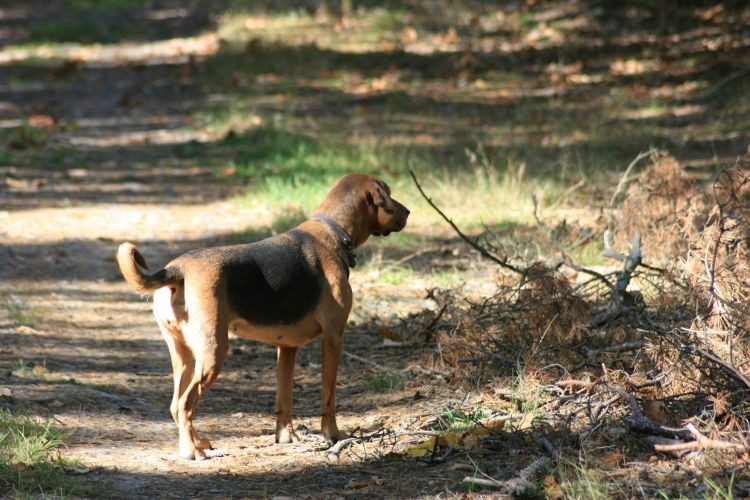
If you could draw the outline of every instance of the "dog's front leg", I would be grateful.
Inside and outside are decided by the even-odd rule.
[[[335,396],[337,372],[342,350],[343,340],[343,333],[339,333],[331,336],[324,334],[322,341],[322,394],[321,409],[322,413],[321,426],[322,433],[327,441],[334,443],[348,436],[340,431],[337,426],[335,413],[336,409],[335,404]]]
[[[277,386],[276,409],[276,443],[283,444],[291,443],[294,440],[299,441],[299,438],[294,431],[291,418],[292,396],[293,390],[293,375],[296,356],[298,348],[294,347],[277,347]]]

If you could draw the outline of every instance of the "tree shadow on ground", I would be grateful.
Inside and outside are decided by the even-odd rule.
[[[102,43],[140,42],[190,36],[195,33],[212,27],[210,4],[206,2],[186,2],[174,0],[163,0],[152,2],[143,0],[129,1],[114,0],[101,2],[86,0],[66,0],[51,2],[44,0],[29,0],[3,6],[0,18],[0,46],[28,43],[67,43],[71,42],[87,44]],[[227,2],[212,2],[217,10]]]
[[[0,160],[0,170],[13,180],[0,189],[0,198],[9,209],[101,201],[142,202],[203,201],[225,197],[237,191],[228,184],[216,186],[211,173],[232,163],[253,164],[252,176],[281,178],[297,174],[267,168],[255,142],[275,130],[290,137],[288,143],[272,142],[267,146],[284,148],[307,143],[317,146],[344,141],[352,129],[361,137],[372,137],[384,152],[397,136],[407,154],[450,169],[466,168],[464,150],[480,141],[501,165],[508,157],[527,163],[529,176],[553,176],[570,163],[585,171],[622,168],[637,152],[651,146],[669,149],[683,162],[708,167],[745,152],[748,111],[733,105],[743,93],[736,76],[749,49],[744,43],[730,44],[719,51],[700,45],[724,24],[701,21],[693,12],[703,4],[679,9],[657,36],[648,30],[662,24],[661,14],[645,5],[628,9],[591,2],[575,2],[574,9],[550,16],[548,4],[530,11],[531,18],[550,22],[559,17],[585,15],[588,22],[569,31],[562,42],[518,49],[469,45],[461,49],[418,53],[397,49],[353,53],[318,46],[259,41],[239,50],[228,46],[207,57],[181,58],[160,65],[147,61],[70,65],[64,60],[42,66],[22,61],[5,63],[0,81],[0,99],[14,104],[0,107],[0,119],[16,125],[0,128],[0,143],[9,146]],[[195,137],[195,115],[220,110],[241,110],[267,124],[278,115],[287,116],[287,124],[247,132],[231,130],[226,137]],[[389,72],[401,75],[394,88],[363,92],[346,80],[367,82]],[[446,23],[428,9],[406,6],[414,10],[410,22],[429,31]],[[188,31],[197,34],[208,22],[197,11],[186,15]],[[638,72],[612,71],[612,61],[633,61]],[[28,126],[29,116],[49,116],[53,126]],[[737,38],[740,24],[723,21],[731,29],[723,31],[729,39]],[[157,7],[136,4],[128,8],[169,10],[170,1]],[[30,7],[22,8],[14,20],[37,15]],[[472,54],[469,76],[462,76],[467,52]],[[657,66],[640,68],[639,63],[659,59]],[[247,179],[248,172],[240,172],[233,182]],[[730,20],[738,6],[727,4]],[[460,84],[462,77],[483,85]],[[502,41],[510,36],[487,33]]]

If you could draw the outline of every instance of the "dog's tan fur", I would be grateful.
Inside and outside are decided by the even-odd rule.
[[[154,295],[153,312],[170,352],[174,377],[174,391],[170,410],[179,430],[179,454],[186,459],[205,458],[205,450],[211,448],[209,441],[199,435],[192,421],[200,399],[219,374],[228,351],[228,332],[277,346],[276,442],[287,443],[297,438],[292,426],[291,415],[294,364],[298,348],[322,335],[322,433],[328,441],[337,441],[345,435],[337,428],[335,413],[335,385],[345,327],[352,303],[352,292],[348,281],[349,271],[341,239],[332,226],[320,220],[308,219],[294,230],[265,241],[272,245],[296,245],[300,235],[313,241],[315,264],[322,290],[311,311],[292,323],[282,320],[268,325],[250,321],[232,307],[226,276],[229,262],[240,254],[254,256],[251,245],[212,248],[183,255],[151,274],[141,253],[131,243],[123,243],[118,249],[117,260],[123,276],[137,292]],[[359,247],[372,235],[385,235],[404,228],[409,213],[408,209],[390,197],[390,188],[379,178],[362,174],[350,174],[339,180],[314,213],[335,220],[351,239],[354,247]]]

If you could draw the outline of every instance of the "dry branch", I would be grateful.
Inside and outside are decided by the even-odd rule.
[[[742,453],[750,451],[750,445],[708,438],[698,431],[693,424],[689,423],[685,428],[695,439],[694,441],[681,443],[669,444],[654,444],[655,451],[668,452],[702,449],[713,449],[718,450],[733,451],[738,453]]]
[[[500,257],[490,252],[484,247],[478,244],[475,238],[471,238],[464,234],[449,217],[436,206],[432,199],[427,196],[413,171],[409,171],[418,190],[427,203],[446,221],[463,241],[480,253],[484,257],[494,262],[504,268],[514,272],[523,276],[527,275],[527,271],[508,263],[508,257],[504,256]]]
[[[588,389],[592,388],[596,384],[590,381],[578,380],[562,380],[554,383],[555,385],[564,387],[569,386],[577,386],[582,387]]]
[[[380,364],[366,358],[350,353],[346,351],[343,351],[343,355],[351,359],[353,359],[361,363],[366,364],[380,371],[386,372],[395,375],[402,378],[405,374],[403,371],[394,369]]]
[[[531,486],[534,478],[550,466],[552,462],[549,457],[539,457],[521,471],[518,476],[504,481],[500,481],[490,478],[465,477],[462,482],[466,484],[471,484],[494,488],[501,489],[511,495],[520,494]]]
[[[672,428],[664,426],[650,419],[644,414],[639,405],[637,399],[623,388],[619,386],[612,387],[622,398],[628,402],[631,408],[632,415],[623,418],[623,422],[631,428],[646,433],[658,435],[664,435],[676,437],[689,437],[689,431],[686,429]]]
[[[361,440],[358,438],[351,437],[353,438],[347,438],[339,441],[326,451],[326,455],[328,459],[338,459],[341,452],[356,442]]]
[[[625,194],[625,190],[632,179],[631,176],[631,172],[640,161],[645,158],[652,155],[652,151],[640,152],[636,157],[628,166],[622,176],[610,200],[610,206],[614,207],[617,204],[622,200]]]

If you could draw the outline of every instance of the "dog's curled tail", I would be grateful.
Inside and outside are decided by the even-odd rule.
[[[137,292],[144,294],[150,294],[159,288],[173,284],[177,284],[183,280],[183,276],[181,270],[177,267],[168,267],[152,272],[148,272],[148,267],[145,259],[136,247],[132,243],[126,242],[120,245],[116,256],[119,268],[125,279]]]

